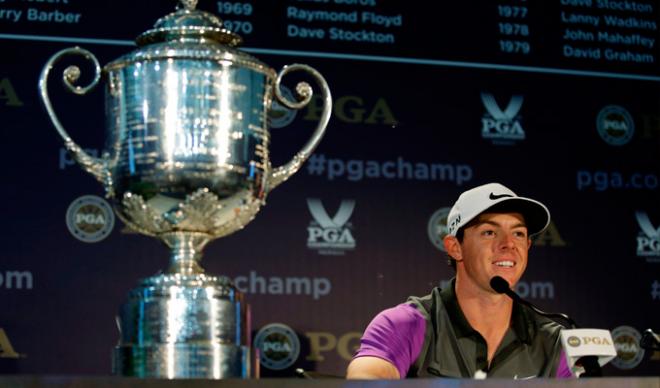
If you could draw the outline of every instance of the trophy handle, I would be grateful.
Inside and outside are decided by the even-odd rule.
[[[269,179],[269,184],[271,189],[275,188],[299,170],[302,165],[308,158],[320,142],[324,134],[331,115],[332,107],[332,97],[327,83],[321,74],[310,66],[302,64],[293,64],[284,67],[277,76],[274,91],[275,96],[278,102],[291,109],[300,109],[307,105],[310,101],[313,93],[310,85],[305,82],[298,83],[296,87],[296,92],[303,100],[296,102],[288,100],[282,94],[280,86],[282,77],[292,71],[301,70],[311,74],[321,88],[323,103],[323,112],[318,124],[311,137],[298,153],[287,163],[279,167],[273,169]]]
[[[49,74],[55,64],[63,57],[67,55],[80,55],[94,64],[95,68],[95,76],[92,82],[88,85],[84,87],[73,85],[79,79],[81,71],[77,66],[69,66],[64,70],[62,79],[68,90],[78,95],[84,95],[97,85],[100,79],[101,73],[101,69],[97,58],[90,52],[79,47],[73,47],[59,51],[50,58],[42,70],[39,81],[39,90],[41,99],[57,131],[62,138],[65,146],[79,165],[86,171],[91,174],[99,181],[104,184],[106,188],[109,187],[110,177],[109,169],[103,159],[94,157],[85,152],[78,144],[73,141],[59,120],[52,106],[48,93],[48,88],[47,83]]]

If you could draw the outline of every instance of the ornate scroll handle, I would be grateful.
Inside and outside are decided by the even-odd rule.
[[[332,107],[332,97],[327,83],[320,73],[308,65],[300,64],[293,64],[284,67],[278,75],[275,84],[274,93],[278,102],[291,109],[300,109],[307,105],[311,100],[313,92],[309,84],[302,82],[297,84],[296,88],[296,92],[303,100],[296,102],[287,100],[282,94],[281,89],[281,81],[283,76],[290,72],[300,70],[304,71],[311,74],[321,88],[321,94],[323,101],[323,112],[318,124],[311,137],[298,153],[287,163],[279,167],[273,169],[269,179],[270,190],[275,188],[299,170],[302,165],[309,157],[320,142],[324,134],[331,115]]]
[[[63,73],[63,81],[68,90],[77,95],[85,95],[98,84],[101,74],[101,69],[98,61],[95,56],[88,51],[79,47],[74,47],[62,50],[58,52],[50,58],[42,70],[39,81],[39,90],[41,99],[49,115],[52,122],[59,134],[62,138],[67,149],[84,170],[91,174],[108,188],[110,177],[109,169],[103,159],[93,157],[87,153],[76,143],[71,138],[59,120],[52,106],[48,93],[48,87],[47,83],[50,72],[56,63],[63,57],[67,55],[81,55],[86,59],[94,63],[95,69],[95,76],[93,81],[88,85],[84,87],[74,85],[80,76],[80,69],[76,66],[70,66],[65,69]]]

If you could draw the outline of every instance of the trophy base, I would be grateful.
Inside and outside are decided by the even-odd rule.
[[[219,379],[230,378],[248,378],[250,373],[249,327],[250,315],[242,293],[235,287],[229,278],[222,276],[212,276],[201,273],[166,273],[144,279],[139,286],[129,292],[128,299],[121,307],[117,320],[120,338],[113,351],[113,374],[123,376],[175,379],[182,378]],[[203,270],[191,259],[191,263],[175,268]]]
[[[113,374],[118,375],[145,378],[165,378],[169,379],[190,378],[215,379],[234,378],[249,378],[249,348],[245,346],[224,345],[162,344],[150,346],[115,346],[113,357]]]

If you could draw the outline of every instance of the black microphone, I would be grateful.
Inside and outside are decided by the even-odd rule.
[[[574,320],[565,314],[561,313],[548,313],[541,310],[529,302],[521,298],[511,289],[509,284],[506,280],[499,276],[496,276],[490,279],[490,287],[497,292],[508,296],[513,300],[530,308],[538,314],[545,317],[549,318],[565,327],[572,329],[579,327]],[[562,320],[560,322],[556,319]]]
[[[643,334],[640,342],[640,346],[645,349],[652,351],[656,351],[660,350],[660,334],[655,333],[651,328],[648,328]]]
[[[506,280],[499,276],[496,276],[490,279],[490,285],[492,289],[501,294],[505,294],[510,297],[513,301],[524,305],[532,309],[535,313],[548,318],[556,322],[569,329],[575,329],[579,327],[574,320],[565,314],[561,313],[548,313],[541,310],[529,302],[521,298],[511,289],[509,284]],[[580,377],[602,377],[602,371],[597,356],[592,356],[591,355],[581,357],[575,364],[580,365],[586,370]]]

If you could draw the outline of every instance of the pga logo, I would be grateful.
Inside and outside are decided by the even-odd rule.
[[[506,108],[502,110],[492,94],[483,92],[480,96],[486,112],[482,120],[482,137],[485,139],[491,139],[495,142],[508,142],[525,139],[525,133],[522,127],[519,113],[523,103],[523,97],[519,95],[512,96]]]
[[[640,257],[645,257],[650,261],[660,261],[660,228],[656,228],[651,222],[646,212],[638,211],[635,214],[638,224],[641,230],[637,238],[637,255]]]
[[[338,210],[332,218],[328,214],[320,199],[312,198],[307,200],[308,208],[313,218],[308,227],[308,234],[307,247],[313,249],[319,249],[319,253],[324,254],[342,254],[347,250],[355,249],[356,243],[351,231],[352,225],[349,221],[355,207],[355,200],[342,200]]]
[[[67,209],[66,218],[66,225],[72,235],[80,241],[88,243],[97,243],[109,236],[113,229],[115,220],[113,211],[109,203],[102,198],[94,195],[84,195],[74,200]]]
[[[288,368],[296,362],[300,354],[301,347],[299,338],[292,328],[282,323],[271,323],[261,328],[257,333],[254,340],[254,348],[259,350],[259,356],[261,365],[272,370],[280,370]]]
[[[621,146],[630,142],[635,132],[635,126],[633,118],[629,112],[623,107],[615,105],[608,105],[598,113],[596,121],[598,133],[602,139],[610,145],[615,146]]]

